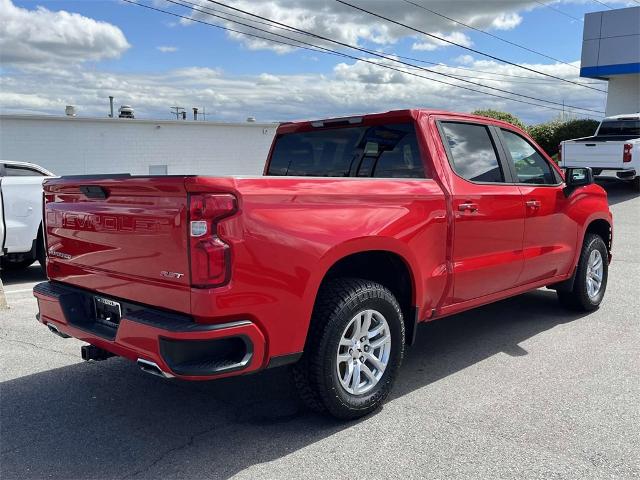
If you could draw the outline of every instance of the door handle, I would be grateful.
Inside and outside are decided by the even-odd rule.
[[[458,205],[458,210],[463,212],[468,211],[473,212],[477,212],[478,210],[478,206],[476,203],[466,202]]]
[[[539,209],[541,206],[541,202],[538,200],[529,200],[525,202],[525,203],[528,208],[535,209]]]

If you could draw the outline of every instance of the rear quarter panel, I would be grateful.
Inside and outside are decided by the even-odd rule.
[[[189,190],[238,191],[240,214],[226,220],[219,225],[219,233],[233,248],[231,283],[226,287],[210,290],[192,291],[192,313],[204,321],[211,316],[230,318],[249,318],[260,325],[266,333],[270,357],[302,351],[316,294],[324,276],[334,263],[350,254],[371,250],[383,250],[395,253],[404,259],[413,274],[415,295],[414,304],[423,309],[432,306],[441,296],[446,282],[446,209],[444,195],[435,181],[426,179],[388,179],[264,177],[229,180],[224,186],[218,179],[197,178]]]

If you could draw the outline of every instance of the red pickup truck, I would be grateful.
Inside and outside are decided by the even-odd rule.
[[[90,344],[82,348],[83,359],[100,360],[115,355],[131,359],[149,373],[188,380],[204,380],[247,373],[290,363],[302,398],[310,407],[343,418],[355,418],[375,410],[388,395],[406,349],[413,341],[419,324],[541,287],[556,289],[561,304],[583,310],[597,309],[605,293],[612,235],[612,219],[605,190],[595,184],[589,168],[568,169],[564,174],[526,134],[510,124],[482,117],[427,110],[404,110],[346,118],[281,124],[278,130],[262,177],[137,176],[121,175],[64,177],[45,181],[45,214],[48,281],[33,288],[39,304],[39,321],[61,337],[73,336]]]

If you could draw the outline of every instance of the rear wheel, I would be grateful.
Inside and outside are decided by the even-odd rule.
[[[304,354],[300,361],[293,368],[294,379],[302,400],[313,410],[326,412],[340,419],[353,419],[366,415],[379,407],[390,392],[404,353],[404,327],[400,306],[391,292],[379,283],[357,279],[338,279],[328,283],[320,290],[312,319]]]
[[[597,309],[602,301],[605,293],[608,276],[608,252],[606,244],[600,236],[593,234],[586,234],[576,273],[576,277],[571,291],[558,291],[558,296],[561,303],[572,309],[582,311],[591,311]]]
[[[631,182],[633,188],[636,192],[640,192],[640,176],[636,176]]]

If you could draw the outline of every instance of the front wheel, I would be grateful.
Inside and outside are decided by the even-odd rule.
[[[294,380],[303,401],[314,410],[326,412],[340,419],[353,419],[366,415],[379,407],[390,392],[404,353],[404,327],[401,309],[393,294],[385,287],[377,283],[359,279],[338,279],[329,282],[320,290],[313,315],[303,356],[293,369]]]
[[[598,308],[604,297],[608,278],[608,252],[606,244],[600,236],[593,234],[587,234],[584,242],[576,272],[576,277],[571,291],[557,291],[561,303],[569,308],[580,311],[592,311]]]

